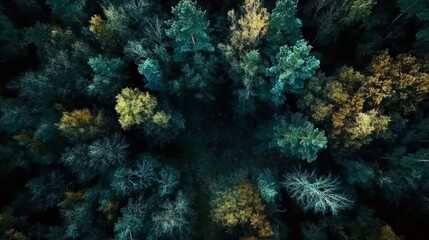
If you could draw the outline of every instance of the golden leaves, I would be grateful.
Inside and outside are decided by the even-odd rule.
[[[380,229],[379,240],[402,240],[403,238],[396,235],[390,225],[385,225]]]
[[[128,88],[124,88],[120,94],[116,96],[117,101],[116,104],[115,109],[119,115],[119,121],[122,127],[122,128],[126,129],[134,125],[139,125],[145,120],[153,116],[157,103],[156,98],[151,96],[148,92],[142,92],[136,88],[134,89]]]
[[[94,135],[101,132],[102,128],[104,124],[104,116],[102,112],[100,112],[94,116],[88,108],[83,108],[85,109],[75,110],[71,112],[63,112],[62,118],[61,118],[59,123],[57,123],[57,128],[61,131],[67,135],[71,136],[73,138],[77,138],[81,136],[88,135]]]
[[[247,182],[244,182],[216,194],[215,199],[212,199],[213,212],[214,220],[226,226],[231,227],[243,224],[248,224],[258,233],[259,237],[269,237],[274,234],[271,225],[264,214],[265,206],[260,195],[254,187],[254,186]]]
[[[119,115],[119,122],[124,130],[134,125],[138,125],[146,121],[150,121],[160,127],[164,128],[168,127],[170,122],[171,116],[163,111],[156,111],[158,104],[156,98],[147,92],[142,92],[138,89],[124,88],[121,93],[116,96],[116,100],[117,98],[115,109]]]
[[[336,76],[313,78],[308,85],[307,93],[303,100],[306,106],[311,110],[313,118],[317,121],[327,123],[327,128],[331,138],[341,145],[348,147],[357,148],[369,142],[375,138],[387,136],[390,119],[385,113],[406,113],[414,110],[419,102],[428,97],[429,89],[429,74],[424,71],[424,67],[412,55],[402,54],[395,58],[390,57],[386,50],[385,51],[374,57],[368,68],[370,74],[366,75],[349,67],[341,68]]]
[[[260,0],[245,0],[242,11],[242,15],[237,22],[235,11],[231,9],[228,13],[228,16],[232,24],[230,28],[232,32],[230,43],[231,47],[237,50],[241,50],[247,46],[251,46],[257,44],[260,39],[267,33],[268,29],[268,22],[269,18],[267,9],[262,6]]]
[[[105,43],[107,43],[111,41],[111,38],[109,34],[104,25],[104,21],[101,16],[97,15],[93,15],[90,20],[89,23],[90,23],[89,30],[101,41]]]

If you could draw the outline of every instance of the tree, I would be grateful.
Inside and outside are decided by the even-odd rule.
[[[429,38],[429,29],[428,25],[429,21],[429,16],[428,12],[429,8],[429,2],[422,0],[417,0],[413,1],[409,0],[397,0],[397,2],[402,11],[398,18],[406,13],[407,20],[413,20],[413,18],[417,18],[420,26],[416,34],[416,40],[414,44],[416,54],[423,53],[427,52],[428,48]]]
[[[322,76],[310,79],[301,104],[308,109],[316,121],[328,123],[326,129],[334,144],[356,149],[378,138],[390,137],[389,126],[395,124],[394,120],[403,121],[397,117],[399,114],[403,116],[415,110],[417,104],[427,98],[429,90],[429,76],[416,58],[409,55],[400,55],[393,59],[385,51],[374,57],[368,68],[370,74],[366,75],[349,67],[341,68],[335,76],[327,78]]]
[[[225,49],[232,48],[236,52],[240,52],[244,49],[250,47],[254,47],[264,35],[268,32],[269,18],[268,12],[266,8],[262,7],[262,4],[260,0],[245,0],[242,9],[241,17],[237,20],[236,14],[234,10],[230,10],[228,13],[228,17],[230,18],[231,24],[230,28],[232,32],[228,45],[220,45],[221,49]]]
[[[122,73],[125,67],[125,63],[119,58],[108,58],[100,55],[97,57],[93,57],[89,59],[88,63],[93,71],[94,72],[94,76],[91,84],[88,85],[88,92],[92,95],[94,95],[102,99],[110,100],[114,97],[119,90],[124,77]]]
[[[196,91],[195,95],[198,99],[205,100],[212,100],[213,96],[210,92],[214,78],[213,71],[216,64],[216,57],[211,54],[215,50],[211,42],[209,23],[204,14],[206,13],[197,8],[196,3],[191,0],[182,0],[172,10],[173,18],[166,22],[168,27],[165,31],[167,36],[173,40],[173,46],[174,50],[173,61],[179,64],[182,74],[181,76],[176,76],[169,82],[169,88],[170,92],[180,96],[187,90]]]
[[[99,112],[95,117],[87,107],[83,109],[74,110],[71,112],[64,112],[60,120],[57,124],[57,128],[68,137],[73,140],[83,139],[97,135],[103,131],[102,126],[103,128],[104,122],[104,116],[102,112]]]
[[[176,61],[180,61],[182,59],[182,55],[189,52],[200,52],[202,51],[213,52],[214,50],[209,34],[209,23],[204,14],[206,13],[197,8],[196,3],[191,0],[181,0],[172,10],[173,19],[167,21],[168,28],[165,31],[167,36],[173,39],[173,46],[175,50],[175,57]]]
[[[141,125],[145,135],[152,138],[153,143],[161,145],[176,137],[185,127],[182,114],[176,111],[168,111],[161,110],[157,111],[158,105],[157,99],[147,92],[144,93],[137,89],[124,88],[120,94],[116,96],[117,101],[115,109],[119,115],[119,121],[123,129],[127,129],[134,125]]]
[[[344,167],[345,171],[344,173],[344,177],[348,183],[352,185],[356,185],[362,187],[366,189],[370,189],[374,186],[376,178],[376,168],[371,163],[360,161],[347,160],[340,163]]]
[[[163,92],[163,91],[167,90],[166,83],[165,83],[162,75],[162,71],[160,68],[159,64],[155,61],[151,59],[146,59],[143,63],[139,64],[138,70],[140,74],[142,74],[145,78],[145,88],[152,90]]]
[[[257,185],[262,198],[268,203],[274,203],[279,193],[279,188],[277,180],[275,175],[273,171],[267,168],[260,172],[256,180]]]
[[[371,13],[372,9],[376,2],[373,0],[343,0],[345,1],[338,0],[328,1],[321,0],[310,3],[313,9],[313,17],[312,22],[316,23],[318,30],[314,42],[322,42],[325,44],[336,40],[339,32],[344,27],[353,25],[369,16]]]
[[[293,156],[311,162],[315,160],[319,151],[327,147],[327,139],[323,130],[316,129],[313,124],[307,120],[307,118],[300,114],[289,114],[291,115],[280,116],[276,116],[274,120],[269,125],[262,128],[258,135],[259,139],[263,141],[269,149],[277,149],[285,156]]]
[[[301,231],[303,235],[303,239],[306,240],[327,240],[326,232],[325,231],[322,227],[322,226],[308,222],[304,223],[306,224],[301,225]]]
[[[121,93],[116,96],[117,101],[115,109],[119,115],[119,122],[124,129],[128,129],[130,127],[134,125],[138,125],[151,118],[155,113],[155,109],[157,106],[157,102],[156,98],[152,96],[147,92],[142,92],[136,88],[135,89],[127,88],[123,88]]]
[[[284,180],[282,184],[288,191],[292,199],[298,202],[305,211],[311,210],[315,213],[323,213],[321,214],[331,213],[335,215],[339,213],[340,211],[351,207],[353,201],[348,198],[345,194],[340,192],[340,181],[331,175],[321,176],[317,176],[314,171],[309,172],[308,170],[295,169],[295,171],[284,175]]]
[[[88,155],[88,150],[86,145],[82,144],[78,144],[70,148],[66,148],[61,157],[61,162],[66,166],[71,169],[72,172],[75,173],[78,180],[83,183],[87,182],[91,180],[96,177],[94,169],[90,168],[90,159]]]
[[[88,155],[90,159],[89,165],[100,171],[104,172],[108,170],[113,167],[121,166],[125,162],[127,158],[127,151],[128,145],[122,137],[117,134],[109,137],[105,137],[92,143],[88,147]]]
[[[1,126],[1,131],[13,134],[18,134],[20,131],[28,129],[33,126],[36,122],[35,116],[36,111],[30,107],[25,105],[21,100],[17,99],[9,99],[5,100],[1,99],[1,104],[0,108],[1,114],[0,120]]]
[[[53,16],[63,22],[63,24],[70,27],[77,24],[78,23],[83,21],[86,17],[84,9],[87,1],[83,0],[74,1],[68,0],[47,0],[48,1],[46,3],[50,6],[52,10]]]
[[[311,46],[309,46],[304,40],[300,40],[292,47],[282,46],[276,56],[274,66],[267,68],[267,75],[271,76],[272,80],[272,87],[270,91],[271,95],[271,101],[273,104],[278,106],[283,104],[285,100],[284,94],[287,92],[290,93],[300,93],[304,86],[304,81],[312,76],[319,66],[320,61],[310,55]]]
[[[78,42],[71,32],[65,33],[60,32],[58,37],[52,41],[50,47],[46,47],[46,53],[42,54],[47,59],[43,59],[44,63],[39,71],[26,73],[16,81],[15,85],[19,90],[19,96],[40,106],[50,106],[55,103],[61,103],[75,97],[82,97],[86,85],[86,81],[82,74],[86,69],[82,61],[87,54],[91,54],[86,45]],[[74,49],[69,49],[68,44],[72,45]],[[59,46],[64,44],[68,47]]]
[[[152,157],[148,156],[140,159],[134,166],[130,167],[125,166],[117,169],[114,173],[111,183],[112,189],[119,193],[123,195],[128,195],[136,191],[144,190],[152,186],[155,182],[157,178],[155,168],[158,163]]]
[[[347,4],[348,5],[345,11],[345,15],[341,19],[342,23],[343,21],[345,25],[351,25],[369,16],[371,13],[373,6],[377,3],[373,0],[354,0]]]
[[[12,211],[9,210],[11,209],[5,209],[7,210],[3,210],[0,214],[0,236],[2,239],[19,240],[26,240],[27,238],[22,232],[15,229],[22,226],[17,225],[19,224],[22,225],[23,221],[22,217],[17,217],[13,215]]]
[[[64,220],[64,224],[65,228],[64,237],[72,239],[82,239],[86,235],[90,234],[94,231],[93,224],[94,219],[93,218],[90,207],[84,202],[75,204],[69,208],[61,210],[61,214]]]
[[[151,217],[153,224],[152,231],[156,238],[164,238],[169,239],[173,238],[184,239],[189,239],[189,235],[191,231],[190,226],[190,222],[193,212],[190,207],[191,202],[188,198],[184,193],[179,191],[176,196],[176,198],[172,201],[167,200],[161,204],[161,210],[155,213]]]
[[[20,32],[15,27],[8,17],[2,12],[4,11],[0,11],[0,42],[2,42],[2,46],[0,48],[0,62],[3,64],[9,56],[10,57],[18,53],[22,50],[21,46],[19,44],[19,40]]]
[[[96,38],[103,42],[107,43],[107,42],[111,41],[111,37],[107,31],[105,25],[104,21],[106,21],[99,15],[93,15],[90,20],[89,23],[89,31],[94,34]]]
[[[116,193],[124,195],[129,195],[137,191],[143,191],[151,187],[156,186],[158,195],[162,197],[173,193],[179,183],[180,175],[178,171],[170,167],[162,166],[153,156],[147,155],[149,156],[140,156],[134,165],[121,167],[115,170],[111,183],[112,188]]]
[[[296,18],[298,4],[298,0],[277,0],[275,7],[269,15],[269,26],[267,36],[267,40],[269,44],[268,48],[272,51],[269,52],[273,54],[278,51],[279,47],[283,45],[287,42],[289,44],[295,44],[295,42],[302,38],[301,29],[302,23],[300,19]]]
[[[237,113],[242,114],[253,113],[255,110],[255,100],[261,96],[261,91],[265,88],[266,84],[263,78],[263,73],[262,60],[260,55],[257,50],[253,50],[244,54],[242,58],[237,62],[232,63],[233,78],[238,88],[235,93],[237,97],[236,109],[235,110]]]
[[[145,226],[147,224],[142,220],[147,218],[148,213],[147,204],[141,202],[141,200],[134,200],[130,199],[127,206],[121,209],[122,215],[115,224],[114,228],[115,232],[114,240],[131,240],[136,238],[143,237],[147,230]]]
[[[404,147],[399,147],[392,153],[387,156],[387,168],[381,170],[376,180],[377,185],[383,190],[383,194],[385,199],[395,204],[398,204],[402,198],[412,197],[411,193],[416,193],[426,188],[428,181],[429,172],[427,158],[428,154],[428,149],[424,148],[412,153],[408,153]]]
[[[384,225],[380,230],[380,234],[378,239],[381,240],[402,240],[403,238],[404,237],[397,236],[394,232],[391,226],[389,225]]]
[[[261,238],[270,237],[274,235],[274,230],[266,215],[265,205],[261,196],[256,186],[253,185],[247,178],[247,173],[243,171],[240,171],[232,175],[219,177],[210,187],[210,197],[211,215],[214,222],[229,229],[236,227],[240,227],[244,230],[243,235]]]
[[[57,172],[51,172],[46,175],[42,175],[39,177],[31,179],[26,185],[28,189],[32,196],[31,201],[34,205],[32,206],[36,207],[42,211],[46,211],[47,209],[55,206],[60,203],[64,193],[67,191],[67,185],[66,181],[64,177],[61,173]]]

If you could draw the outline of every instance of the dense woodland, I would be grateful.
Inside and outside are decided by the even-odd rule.
[[[429,239],[429,0],[144,0],[2,0],[0,8],[0,240],[40,239],[57,240],[227,239],[382,240]]]

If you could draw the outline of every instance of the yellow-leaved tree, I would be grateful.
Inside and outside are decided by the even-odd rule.
[[[263,7],[260,0],[245,0],[242,7],[242,11],[241,15],[237,21],[237,16],[235,10],[231,10],[228,12],[228,16],[231,22],[231,36],[228,46],[235,50],[240,51],[249,46],[253,46],[257,44],[260,39],[268,32],[269,15],[267,9]]]
[[[228,227],[245,226],[250,226],[256,234],[256,236],[261,238],[270,237],[274,234],[271,224],[268,220],[264,212],[265,210],[265,205],[259,192],[251,183],[244,181],[244,182],[234,185],[229,188],[214,193],[211,200],[212,212],[213,220],[220,225]]]
[[[170,115],[163,111],[156,111],[158,103],[156,98],[147,92],[142,92],[138,89],[124,88],[121,93],[116,96],[116,104],[115,109],[119,115],[119,122],[122,128],[127,129],[135,125],[139,125],[145,122],[150,122],[160,127],[166,128],[169,124],[170,120]]]
[[[303,107],[308,109],[313,118],[320,123],[325,123],[327,132],[334,144],[354,148],[358,148],[376,138],[387,137],[389,132],[389,124],[399,114],[403,116],[416,109],[417,104],[429,96],[429,73],[416,58],[408,54],[402,54],[393,59],[386,50],[374,57],[366,74],[349,67],[342,67],[335,76],[330,77],[320,76],[311,79],[306,88],[306,92],[301,102]]]
[[[102,132],[102,128],[105,122],[103,113],[99,112],[94,116],[88,108],[83,108],[85,109],[80,109],[69,112],[65,111],[62,116],[60,120],[57,124],[57,128],[67,136],[73,139],[79,139],[91,136],[98,134]]]

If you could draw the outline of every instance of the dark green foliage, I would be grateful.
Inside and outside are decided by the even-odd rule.
[[[276,0],[276,7],[272,11],[269,17],[269,29],[267,39],[269,43],[269,48],[273,50],[272,54],[277,51],[280,46],[284,44],[284,40],[287,39],[289,44],[294,44],[298,40],[302,38],[301,30],[302,22],[298,19],[296,17],[298,1],[296,0]]]
[[[429,2],[425,0],[275,0],[207,1],[185,0],[113,0],[99,1],[77,0],[12,0],[0,2],[0,169],[0,240],[42,239],[57,240],[126,240],[255,239],[354,240],[399,239],[428,239],[429,233],[426,222],[429,207],[428,110],[429,77]]]
[[[94,76],[91,84],[88,85],[88,90],[89,94],[94,95],[100,98],[104,99],[109,100],[113,99],[115,95],[119,92],[120,88],[123,84],[124,78],[123,74],[121,72],[124,70],[125,64],[122,60],[118,58],[114,58],[110,59],[99,55],[98,57],[94,57],[89,59],[88,63],[94,72]]]
[[[61,173],[57,172],[52,172],[37,178],[31,179],[26,185],[30,192],[32,196],[31,200],[36,208],[45,211],[49,208],[57,206],[60,203],[63,196],[68,187],[66,181],[64,177]]]
[[[159,125],[153,122],[148,122],[143,128],[144,134],[156,145],[163,145],[171,141],[177,137],[180,133],[184,131],[185,127],[185,120],[182,114],[178,112],[168,112],[170,117],[167,125]]]
[[[410,197],[410,194],[418,192],[427,188],[429,171],[427,157],[429,153],[427,149],[420,149],[414,153],[407,153],[405,148],[397,148],[392,154],[387,157],[388,164],[388,168],[381,171],[381,172],[377,179],[377,185],[383,189],[385,199],[390,202],[397,203],[403,198]]]
[[[181,0],[176,6],[172,8],[173,19],[167,21],[168,29],[166,29],[166,35],[173,39],[173,46],[175,50],[175,57],[176,61],[184,60],[182,58],[184,53],[193,52],[207,51],[211,52],[214,51],[214,47],[210,42],[211,40],[209,36],[209,22],[206,20],[204,12],[197,8],[196,3],[191,0]]]
[[[162,76],[162,72],[159,66],[154,60],[150,59],[146,59],[142,64],[139,64],[138,70],[140,74],[142,74],[145,78],[145,87],[151,90],[161,91],[165,91],[166,89],[166,84],[165,84]]]
[[[114,136],[103,138],[94,142],[89,145],[83,144],[78,144],[72,148],[68,148],[61,158],[61,161],[74,172],[79,178],[79,180],[84,182],[93,179],[98,173],[104,173],[114,167],[121,166],[126,159],[127,155],[127,145],[121,137],[115,134]]]
[[[365,188],[372,188],[375,182],[376,174],[376,169],[373,165],[369,163],[365,163],[361,161],[354,161],[351,160],[347,161],[341,162],[345,169],[345,178],[349,184],[354,185],[356,185]]]
[[[14,54],[18,54],[22,47],[22,43],[20,43],[19,36],[20,38],[20,34],[19,30],[14,27],[13,24],[6,15],[5,16],[1,10],[0,11],[0,63],[6,62],[5,61],[9,58],[7,57],[12,57]]]
[[[417,52],[422,51],[427,52],[429,49],[429,4],[427,1],[421,0],[412,1],[408,0],[397,0],[399,6],[403,12],[407,14],[406,18],[417,18],[421,25],[419,29],[416,34],[416,40],[415,45]]]
[[[190,220],[194,213],[190,209],[190,205],[191,203],[187,196],[182,192],[178,192],[176,198],[172,201],[168,200],[162,203],[161,204],[161,210],[152,215],[153,226],[152,231],[153,237],[164,239],[169,239],[173,238],[178,239],[187,239],[189,236],[191,230],[190,225],[191,224]]]
[[[312,76],[319,66],[319,60],[309,54],[311,47],[304,40],[300,40],[291,48],[287,46],[282,46],[276,56],[274,66],[267,69],[267,75],[272,76],[272,84],[270,92],[272,94],[271,101],[273,104],[278,106],[283,104],[285,100],[284,94],[287,92],[290,93],[299,93],[304,88],[304,81]]]
[[[269,149],[275,149],[281,152],[284,156],[295,157],[311,162],[317,159],[317,153],[327,147],[327,139],[323,130],[316,129],[313,124],[307,120],[307,118],[300,114],[292,114],[284,116],[276,116],[274,120],[266,127],[261,130],[259,134],[259,138],[267,143]]]
[[[20,101],[16,99],[8,99],[1,102],[2,104],[0,109],[2,114],[0,118],[1,126],[1,130],[10,133],[14,134],[18,134],[22,129],[27,129],[35,123],[35,120],[32,115],[33,110],[29,107],[25,105]]]
[[[236,112],[242,114],[253,113],[255,110],[255,101],[261,94],[261,89],[264,89],[266,85],[267,85],[262,77],[263,71],[262,62],[260,54],[257,50],[252,50],[243,55],[240,61],[232,64],[232,70],[234,71],[234,75],[233,80],[237,79],[236,84],[243,85],[236,89],[235,95],[237,95]]]
[[[91,213],[89,207],[84,203],[80,203],[68,209],[62,211],[62,216],[64,220],[65,229],[64,236],[65,238],[76,239],[83,239],[90,234],[93,235],[93,230],[92,225],[93,221]]]
[[[305,223],[301,226],[301,230],[303,237],[304,240],[326,240],[327,238],[326,234],[323,228],[319,225],[318,225],[311,223]]]
[[[111,182],[111,186],[118,194],[129,195],[134,192],[143,191],[155,185],[157,186],[157,192],[161,197],[170,194],[176,187],[180,179],[180,175],[175,169],[167,167],[163,167],[151,156],[141,156],[133,166],[129,167],[125,166],[117,169],[114,174]]]
[[[66,26],[72,26],[76,24],[80,21],[85,21],[87,17],[84,11],[86,3],[86,0],[47,0],[46,3],[51,7],[53,16],[58,20],[62,22]]]

